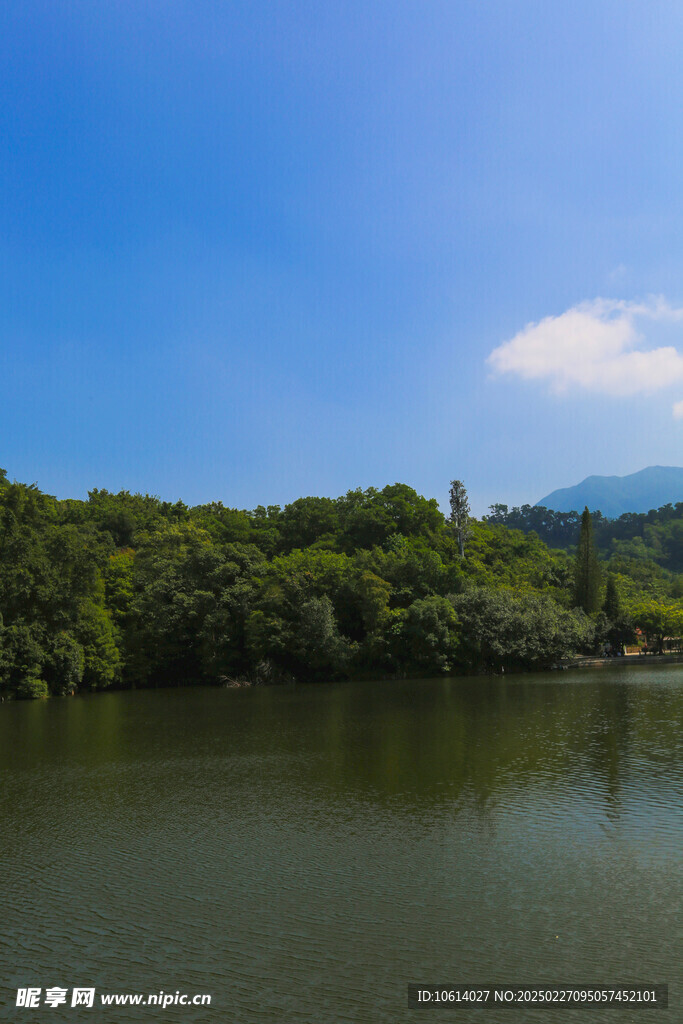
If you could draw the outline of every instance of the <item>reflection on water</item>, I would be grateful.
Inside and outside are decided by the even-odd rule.
[[[406,982],[669,982],[671,1008],[656,1019],[680,1020],[680,1009],[683,667],[620,666],[588,673],[467,680],[455,679],[236,691],[193,689],[115,694],[0,707],[2,933],[12,954],[3,969],[8,1001],[17,985],[96,985],[100,990],[212,992],[213,1009],[165,1010],[163,1020],[407,1022],[422,1012],[406,1009]],[[151,1020],[150,1010],[107,1010],[116,1021]],[[50,1009],[50,1018],[76,1020],[87,1011]],[[540,1020],[537,1012],[506,1011],[503,1020]],[[584,1012],[559,1012],[558,1020],[588,1020]],[[610,1021],[637,1019],[631,1011],[612,1011]],[[478,1011],[460,1010],[458,1021],[479,1020]]]

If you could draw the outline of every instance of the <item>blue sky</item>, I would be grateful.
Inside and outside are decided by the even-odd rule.
[[[464,479],[477,514],[494,501],[520,504],[593,474],[627,474],[650,464],[683,465],[683,131],[682,82],[683,6],[655,1],[553,2],[314,1],[22,2],[0,11],[0,462],[11,476],[63,497],[84,497],[91,487],[148,491],[164,498],[250,507],[402,480],[446,505],[450,478]]]

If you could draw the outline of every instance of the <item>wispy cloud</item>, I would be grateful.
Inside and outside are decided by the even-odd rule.
[[[641,330],[645,323],[683,321],[683,309],[672,307],[661,298],[638,303],[600,298],[574,307],[559,315],[529,324],[508,341],[497,347],[486,360],[498,374],[514,374],[525,379],[547,381],[554,392],[562,392],[577,388],[614,396],[627,396],[658,391],[683,380],[683,353],[679,347],[669,346],[651,348]],[[674,405],[674,415],[683,417],[683,402]]]
[[[676,419],[683,419],[683,401],[677,401],[673,406],[673,414]]]
[[[629,272],[627,267],[622,263],[615,267],[608,273],[607,278],[611,284],[623,283],[624,279],[627,277]]]

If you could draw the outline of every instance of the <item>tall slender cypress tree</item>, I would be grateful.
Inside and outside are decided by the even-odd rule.
[[[615,579],[613,575],[609,575],[606,588],[605,598],[602,609],[607,617],[611,622],[615,622],[619,617],[621,613],[620,598]]]
[[[587,505],[582,515],[580,532],[575,565],[575,583],[574,604],[590,614],[598,611],[600,607],[601,574],[593,537],[592,519]]]

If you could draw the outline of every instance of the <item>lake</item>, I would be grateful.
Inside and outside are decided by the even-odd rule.
[[[682,984],[683,665],[617,665],[593,670],[500,678],[418,680],[234,690],[198,688],[113,693],[0,706],[0,828],[2,1001],[8,1020],[316,1022],[493,1021],[642,1021],[644,1010],[408,1010],[407,983],[669,983],[669,1009],[654,1014],[655,1021],[680,1021]],[[96,988],[97,993],[208,993],[211,1007],[16,1008],[18,986]]]

